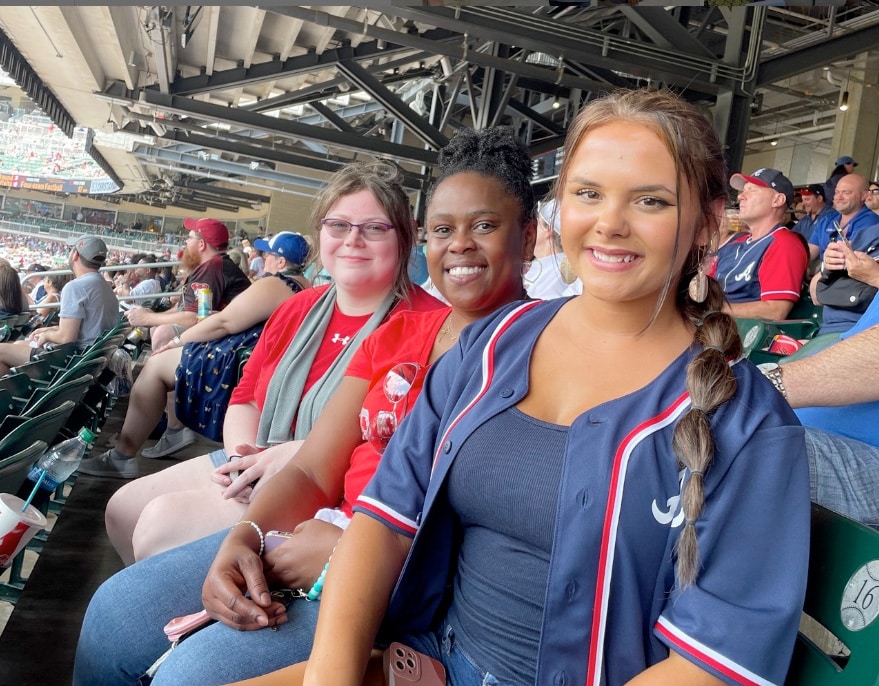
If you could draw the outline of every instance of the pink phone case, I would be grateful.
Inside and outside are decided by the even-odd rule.
[[[170,642],[178,642],[184,635],[212,620],[205,609],[189,615],[176,617],[168,622],[164,627],[164,631]]]
[[[394,641],[389,647],[385,655],[389,686],[411,686],[415,684],[419,686],[446,686],[446,677],[444,667],[439,661],[414,650],[403,644]]]

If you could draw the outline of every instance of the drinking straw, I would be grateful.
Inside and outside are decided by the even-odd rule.
[[[28,497],[23,506],[21,511],[26,512],[32,500],[35,496],[39,488],[47,473],[45,469],[41,471],[40,475]]]

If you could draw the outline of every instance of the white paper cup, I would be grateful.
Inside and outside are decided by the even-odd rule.
[[[47,521],[44,515],[31,504],[26,511],[22,512],[24,501],[15,495],[0,492],[0,569],[8,566],[16,556],[38,532],[46,527]]]

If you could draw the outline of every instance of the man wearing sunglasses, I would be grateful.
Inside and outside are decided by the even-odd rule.
[[[879,213],[879,182],[875,181],[871,181],[869,184],[868,194],[865,203],[867,207],[875,213]]]
[[[178,309],[157,313],[143,307],[133,307],[125,314],[133,326],[151,327],[150,334],[152,348],[164,346],[185,330],[197,322],[197,291],[204,288],[210,289],[212,296],[211,310],[221,310],[237,295],[250,285],[249,279],[225,254],[229,241],[229,231],[221,221],[209,218],[186,218],[183,225],[189,231],[180,258],[181,264],[190,270],[183,287],[183,295]]]

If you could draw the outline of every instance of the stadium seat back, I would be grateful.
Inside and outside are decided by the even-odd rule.
[[[786,682],[786,686],[877,686],[879,682],[879,553],[879,532],[813,503],[809,570],[804,613],[829,633],[810,631],[808,637],[801,626]]]

